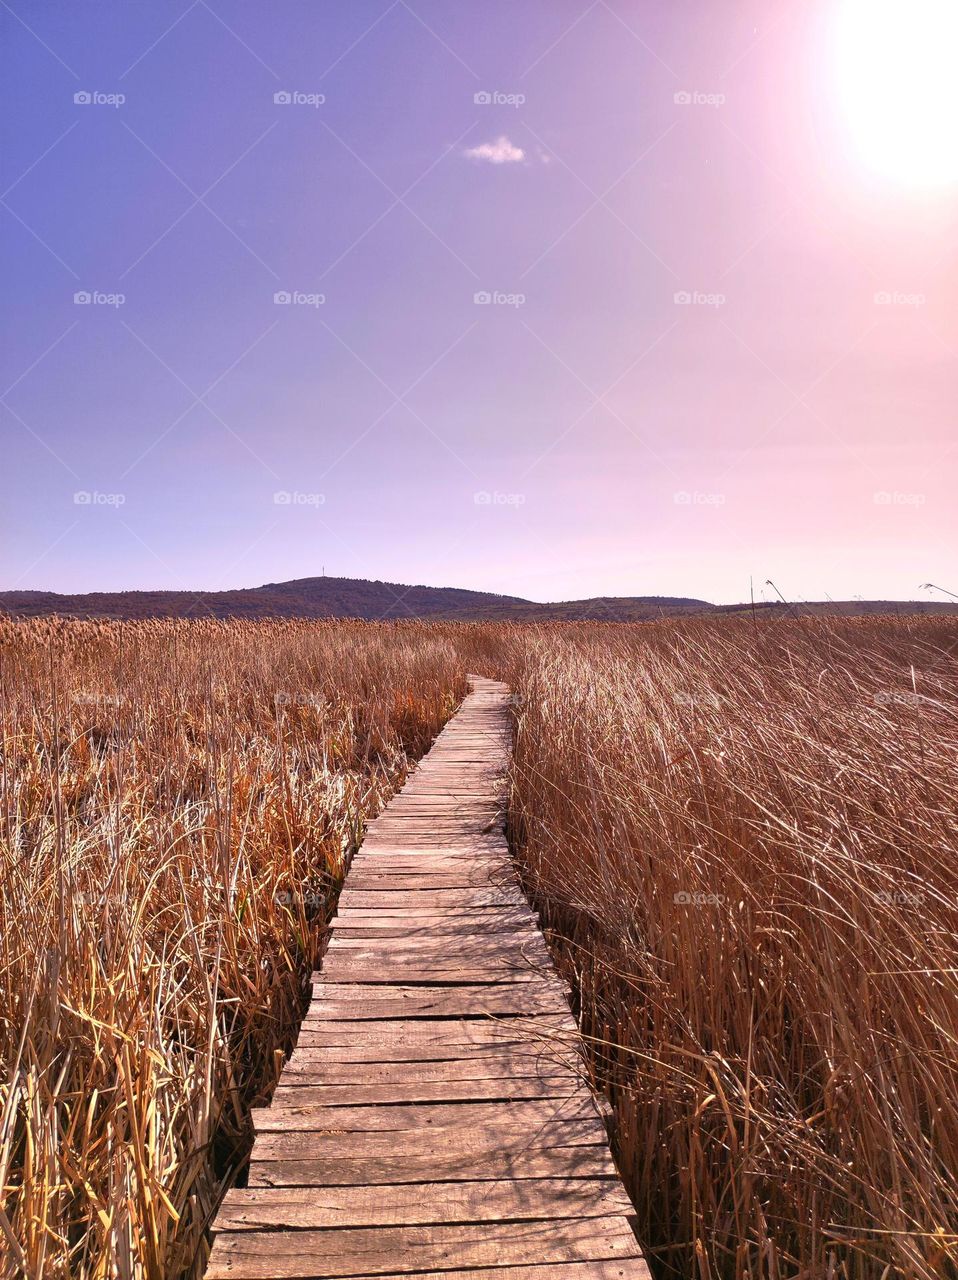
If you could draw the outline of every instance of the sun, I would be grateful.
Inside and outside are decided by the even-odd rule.
[[[956,67],[958,63],[958,0],[837,0],[835,49],[839,88],[847,123],[864,163],[888,176],[910,185],[936,185],[958,181],[958,94],[956,90]]]

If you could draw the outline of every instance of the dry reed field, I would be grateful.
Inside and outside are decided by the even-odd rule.
[[[268,1095],[303,1010],[305,986],[344,865],[362,830],[457,704],[469,669],[511,681],[517,693],[511,831],[523,878],[574,989],[596,1074],[615,1105],[617,1155],[637,1209],[640,1236],[656,1276],[710,1280],[924,1280],[958,1276],[958,803],[958,630],[943,618],[753,621],[726,618],[642,624],[0,623],[0,849],[0,1246],[10,1274],[159,1280],[202,1273],[207,1225],[247,1146],[249,1105]]]
[[[249,1139],[247,1107],[272,1085],[301,1015],[308,976],[323,936],[330,898],[366,818],[380,807],[441,726],[465,688],[450,641],[415,624],[150,622],[113,624],[50,622],[0,625],[0,1189],[0,1255],[6,1275],[153,1278],[200,1274],[206,1257],[205,1228]]]
[[[529,889],[545,914],[580,993],[582,1025],[615,1107],[620,1163],[635,1200],[649,1259],[659,1276],[802,1278],[954,1277],[958,1272],[958,667],[956,625],[946,620],[855,619],[764,624],[727,620],[622,628],[586,625],[541,635],[535,645],[512,644],[511,666],[520,701],[513,819]]]

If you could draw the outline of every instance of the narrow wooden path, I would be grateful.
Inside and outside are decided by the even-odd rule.
[[[270,1106],[255,1113],[257,1133],[248,1188],[228,1192],[216,1223],[208,1280],[317,1280],[328,1277],[401,1277],[416,1280],[452,1273],[467,1280],[649,1280],[628,1219],[632,1209],[612,1162],[602,1118],[585,1078],[576,1026],[534,915],[520,890],[503,833],[503,788],[510,744],[507,686],[472,676],[472,691],[403,788],[370,828],[349,872],[306,1020]]]

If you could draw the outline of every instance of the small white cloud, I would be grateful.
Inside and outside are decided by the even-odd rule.
[[[491,163],[496,165],[521,162],[525,157],[525,150],[513,144],[506,136],[502,135],[496,139],[465,150],[464,154],[470,158]]]

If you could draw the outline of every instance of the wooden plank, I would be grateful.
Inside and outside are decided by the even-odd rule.
[[[320,975],[326,982],[383,982],[412,985],[431,982],[446,982],[445,972],[458,974],[473,969],[477,977],[467,980],[478,982],[544,979],[551,984],[556,981],[555,973],[542,957],[510,947],[469,950],[468,942],[490,942],[490,938],[480,935],[465,936],[452,934],[429,940],[423,938],[373,939],[342,938],[338,950],[327,952]],[[370,942],[383,941],[384,950],[381,956],[367,949]],[[424,969],[423,978],[411,978],[406,972]],[[448,948],[426,945],[430,941],[448,942]],[[339,978],[333,976],[336,970],[346,976]],[[457,982],[465,979],[454,977],[447,981]],[[395,950],[384,949],[393,943]],[[352,950],[345,944],[354,943]]]
[[[443,892],[451,894],[481,893],[485,895],[493,894],[501,902],[500,894],[504,890],[508,895],[507,904],[520,906],[518,881],[511,875],[483,868],[470,871],[433,872],[427,869],[420,871],[387,868],[381,871],[360,870],[347,902],[354,902],[353,894],[430,895]],[[366,899],[370,905],[377,905],[372,899]]]
[[[462,1224],[451,1226],[395,1227],[318,1230],[273,1230],[262,1232],[225,1232],[217,1237],[206,1273],[210,1280],[290,1280],[395,1274],[499,1265],[545,1264],[638,1257],[638,1248],[625,1216],[601,1218],[565,1221]]]
[[[366,952],[338,951],[327,955],[323,961],[324,967],[316,979],[328,985],[455,985],[465,983],[473,985],[544,980],[548,985],[556,982],[555,975],[542,960],[517,952],[452,953],[445,955],[436,950],[420,951],[397,951],[377,957]]]
[[[426,911],[414,911],[398,907],[351,907],[341,904],[338,914],[332,919],[331,924],[367,920],[384,922],[390,919],[403,922],[408,928],[414,928],[418,922],[423,930],[440,923],[446,924],[457,921],[464,925],[472,924],[483,927],[512,927],[537,921],[539,916],[526,905],[482,908],[447,908],[433,907]]]
[[[630,1214],[633,1208],[619,1180],[613,1176],[585,1181],[573,1179],[526,1179],[520,1196],[509,1182],[448,1183],[436,1182],[407,1186],[400,1185],[342,1189],[317,1187],[233,1189],[227,1193],[217,1220],[217,1232],[283,1228],[306,1229],[397,1226],[435,1223],[439,1224],[589,1218]]]
[[[566,1012],[557,1019],[543,1015],[543,1026],[538,1030],[529,1030],[529,1018],[455,1020],[400,1020],[379,1023],[347,1020],[303,1023],[296,1048],[324,1049],[330,1062],[391,1062],[448,1060],[508,1052],[536,1054],[562,1053],[567,1047],[580,1044],[571,1013]]]
[[[491,842],[503,839],[504,821],[502,810],[488,810],[483,813],[465,814],[452,812],[436,813],[407,811],[401,814],[389,811],[368,824],[367,830],[380,836],[390,833],[399,833],[403,842],[424,833],[429,834],[436,824],[449,829],[452,834],[458,834],[463,841],[470,841],[475,838],[485,838]]]
[[[416,800],[438,800],[440,804],[453,803],[461,803],[496,804],[505,809],[506,797],[504,790],[501,796],[491,796],[489,786],[470,786],[470,774],[465,773],[460,782],[429,782],[421,778],[414,778],[404,786],[395,799],[404,799],[408,796]]]
[[[421,982],[408,981],[403,977],[378,985],[375,991],[369,991],[367,982],[351,979],[343,981],[322,972],[313,975],[313,994],[319,1018],[324,1016],[319,1006],[327,1003],[354,1004],[360,1009],[372,999],[380,1003],[392,1002],[401,1010],[407,1001],[410,1009],[420,1007],[423,1000],[431,1000],[436,1003],[437,1012],[433,1016],[454,1016],[445,1011],[445,1000],[462,1005],[473,997],[477,1000],[476,1008],[458,1015],[475,1017],[483,1014],[482,1003],[501,993],[513,1004],[528,999],[529,1006],[512,1009],[513,1013],[535,1012],[533,1004],[539,998],[564,998],[567,989],[555,974],[550,975],[530,970],[478,970],[485,976],[482,984],[458,983],[447,984],[443,977],[433,982],[427,977]]]
[[[439,860],[429,855],[415,854],[401,861],[395,854],[354,860],[349,870],[349,876],[355,875],[356,881],[350,888],[366,887],[359,882],[369,879],[378,883],[387,880],[396,882],[394,887],[404,889],[415,888],[414,879],[438,877],[444,879],[455,876],[461,880],[446,887],[468,888],[519,884],[519,880],[513,867],[504,861],[494,861],[481,857],[461,857]]]
[[[538,936],[534,921],[524,921],[521,926],[505,927],[469,926],[468,921],[458,920],[432,921],[428,927],[418,929],[389,918],[376,921],[345,921],[331,932],[331,938],[344,945],[348,944],[361,949],[381,944],[385,952],[390,947],[398,948],[418,944],[431,951],[445,943],[452,947],[467,947],[471,943],[500,941],[505,945],[518,945],[523,940],[533,940]]]
[[[414,928],[417,921],[425,928],[436,922],[458,921],[464,924],[473,923],[480,926],[512,925],[538,919],[536,915],[525,905],[497,907],[485,907],[435,906],[428,909],[387,905],[375,906],[352,906],[341,903],[335,921],[354,921],[395,919],[404,921],[410,928]]]
[[[328,950],[322,962],[323,968],[319,972],[330,982],[334,967],[349,973],[344,982],[382,980],[383,973],[389,969],[396,975],[386,981],[399,983],[420,981],[401,976],[404,969],[425,969],[438,976],[444,970],[477,969],[477,982],[495,980],[509,974],[524,974],[527,978],[540,976],[555,982],[555,972],[545,959],[531,950],[523,951],[513,943],[513,935],[476,935],[446,934],[435,938],[361,939],[341,938],[337,950]],[[470,949],[469,943],[492,943],[497,936],[509,941],[499,949],[488,945],[483,949]],[[377,941],[383,948],[378,955],[375,948]],[[371,977],[356,976],[367,972]],[[431,981],[427,975],[422,981]]]
[[[453,957],[440,960],[431,955],[419,958],[414,955],[352,960],[341,953],[327,958],[319,980],[327,986],[388,987],[426,987],[462,985],[496,987],[506,984],[537,982],[542,980],[555,981],[546,970],[521,959],[496,960],[488,956],[470,960]]]
[[[521,1076],[560,1076],[567,1079],[581,1073],[585,1063],[570,1049],[544,1050],[537,1046],[530,1046],[524,1052],[521,1046],[509,1050],[476,1055],[464,1048],[461,1057],[436,1061],[397,1063],[352,1063],[330,1062],[327,1051],[298,1046],[283,1068],[282,1084],[303,1083],[347,1085],[394,1084],[404,1087],[410,1083],[445,1082],[468,1080],[497,1080]]]
[[[499,1267],[471,1269],[457,1277],[449,1272],[407,1272],[379,1277],[378,1280],[650,1280],[650,1273],[643,1259],[637,1258],[553,1264],[546,1266]]]
[[[419,954],[456,955],[521,955],[537,959],[550,956],[540,931],[531,926],[513,931],[434,934],[428,930],[406,931],[401,939],[357,939],[335,934],[330,938],[326,954],[332,951],[366,952],[377,955],[406,954],[416,950]],[[461,926],[468,925],[468,919],[454,922]]]
[[[532,1178],[560,1177],[567,1180],[618,1176],[606,1144],[595,1144],[544,1148],[530,1147],[511,1153],[494,1150],[451,1154],[448,1148],[421,1156],[407,1154],[346,1157],[336,1151],[321,1157],[272,1159],[260,1156],[251,1163],[249,1178],[250,1187],[283,1186],[340,1186],[351,1187],[420,1184],[430,1179],[441,1179],[446,1182],[467,1181],[505,1181],[511,1183]],[[284,1135],[264,1135],[263,1140]]]
[[[441,809],[434,806],[406,804],[397,808],[390,820],[405,830],[428,824],[457,825],[463,832],[468,833],[483,828],[491,823],[502,823],[502,816],[499,811],[492,809],[477,809],[470,813],[449,808]],[[378,824],[377,829],[381,829],[385,824]]]
[[[403,849],[386,850],[361,847],[350,862],[350,871],[363,867],[369,869],[379,869],[389,865],[398,868],[408,867],[413,870],[430,869],[449,869],[454,870],[477,867],[495,867],[513,871],[515,867],[512,859],[504,850],[496,853],[461,848],[457,851],[444,848],[430,851]]]
[[[406,936],[395,939],[362,939],[333,935],[322,962],[325,971],[330,958],[335,957],[352,961],[369,960],[414,960],[419,964],[430,960],[459,962],[486,959],[490,964],[514,962],[549,966],[549,954],[540,933],[529,931],[521,934],[485,935]]]
[[[650,1280],[650,1273],[643,1259],[637,1258],[553,1264],[546,1266],[499,1267],[471,1269],[460,1276],[458,1280]],[[457,1280],[448,1272],[435,1272],[401,1273],[401,1280]],[[400,1273],[395,1273],[378,1280],[400,1280]]]
[[[520,908],[475,909],[445,908],[431,908],[428,913],[389,906],[381,909],[366,907],[351,909],[347,907],[335,918],[342,925],[372,926],[378,923],[386,927],[404,927],[411,936],[427,936],[432,928],[453,926],[466,930],[470,925],[480,930],[501,931],[524,925],[529,926],[536,925],[538,918],[534,913]]]
[[[339,915],[364,911],[382,915],[405,915],[407,919],[420,919],[430,915],[460,915],[469,918],[475,911],[509,909],[520,911],[525,905],[518,890],[487,890],[459,890],[440,890],[357,890],[346,897],[339,907]],[[489,916],[493,921],[497,916]]]
[[[515,1108],[501,1108],[489,1123],[478,1127],[463,1125],[456,1129],[455,1143],[451,1146],[449,1130],[441,1128],[410,1129],[399,1138],[394,1130],[315,1131],[287,1130],[263,1131],[255,1142],[257,1160],[319,1160],[323,1161],[398,1158],[400,1154],[409,1160],[424,1162],[444,1155],[453,1161],[496,1156],[512,1161],[529,1152],[556,1150],[567,1152],[573,1161],[578,1149],[598,1146],[607,1151],[607,1132],[597,1116],[547,1120],[529,1127],[504,1120]]]
[[[511,982],[498,985],[424,986],[415,987],[389,986],[355,988],[346,983],[316,984],[313,989],[313,998],[307,1020],[311,1022],[330,1020],[369,1020],[419,1018],[449,1018],[522,1015],[539,1012],[559,1012],[569,1007],[562,989],[548,987],[541,980],[532,982]]]
[[[293,1056],[285,1069],[289,1067],[299,1053],[321,1051],[322,1060],[332,1071],[342,1067],[368,1065],[398,1068],[407,1065],[424,1065],[446,1063],[470,1063],[478,1073],[485,1059],[507,1053],[519,1059],[563,1061],[563,1044],[542,1046],[512,1039],[505,1034],[489,1044],[465,1044],[453,1041],[437,1041],[425,1044],[386,1042],[374,1037],[365,1042],[356,1039],[348,1046],[327,1044],[327,1029],[351,1025],[345,1022],[331,1022],[318,1031],[305,1029],[300,1033]],[[577,1051],[571,1042],[567,1051],[570,1057],[576,1058]],[[368,1027],[376,1024],[359,1024]]]
[[[437,836],[433,839],[417,837],[400,840],[392,836],[379,838],[369,837],[361,847],[365,858],[401,855],[409,857],[463,856],[499,859],[506,857],[506,847],[498,840],[493,844],[487,843],[483,844],[473,839],[459,838],[455,840],[448,836]]]
[[[326,983],[340,986],[355,985],[368,992],[397,984],[431,986],[440,984],[496,987],[506,983],[535,982],[540,974],[528,965],[498,966],[494,969],[487,963],[471,964],[452,961],[443,964],[426,962],[418,964],[385,959],[375,962],[368,960],[352,963],[333,957],[327,959],[322,975]]]
[[[512,870],[480,865],[471,868],[447,869],[396,867],[390,865],[379,869],[371,869],[367,866],[350,869],[350,876],[354,878],[350,891],[352,895],[356,890],[397,892],[472,889],[494,889],[518,886]]]
[[[494,1019],[401,1020],[373,1023],[361,1020],[332,1022],[306,1015],[301,1034],[315,1035],[326,1047],[356,1047],[367,1045],[377,1048],[403,1046],[422,1048],[429,1046],[466,1046],[470,1049],[520,1041],[548,1046],[557,1040],[561,1043],[578,1042],[578,1032],[570,1011],[566,1008],[558,1012],[498,1020]]]
[[[503,815],[503,805],[490,797],[467,798],[458,793],[445,797],[407,792],[400,792],[390,803],[385,812],[397,819],[410,813],[415,816],[434,815],[472,820]]]
[[[503,874],[515,874],[514,864],[504,850],[493,852],[461,850],[457,853],[448,853],[444,848],[424,849],[407,848],[388,851],[377,851],[375,847],[355,855],[351,863],[351,869],[363,867],[369,870],[384,870],[386,864],[418,871],[444,867],[448,870],[457,870],[483,868],[501,868]]]
[[[520,1076],[479,1079],[450,1079],[427,1082],[393,1080],[381,1083],[317,1084],[304,1077],[284,1072],[281,1082],[273,1092],[272,1107],[304,1107],[313,1105],[327,1107],[351,1107],[433,1102],[447,1104],[500,1100],[507,1101],[592,1095],[587,1087],[572,1073],[545,1075],[532,1073]]]
[[[527,1126],[527,1140],[533,1128],[563,1119],[576,1120],[594,1118],[599,1123],[598,1111],[592,1098],[584,1092],[567,1098],[513,1101],[506,1107],[497,1102],[399,1104],[346,1107],[325,1107],[312,1104],[273,1106],[252,1111],[256,1133],[300,1131],[342,1132],[359,1131],[399,1132],[426,1128],[460,1130],[467,1127],[475,1128],[502,1121],[507,1112],[511,1126]],[[450,1140],[458,1143],[459,1139],[450,1134]]]

